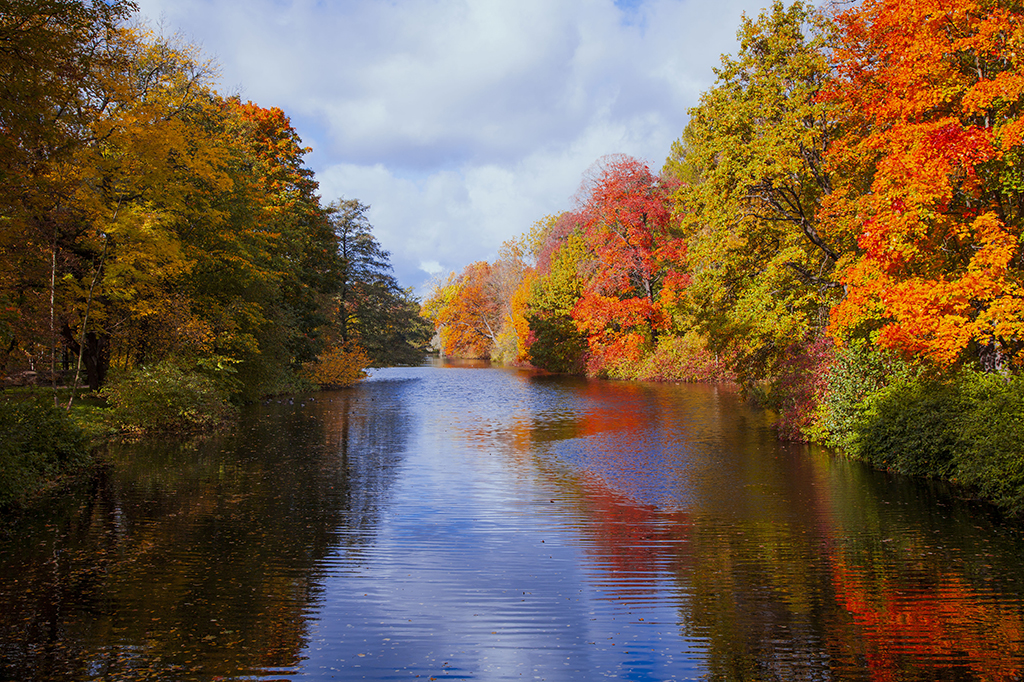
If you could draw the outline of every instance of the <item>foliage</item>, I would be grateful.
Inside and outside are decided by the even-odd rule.
[[[895,382],[866,398],[862,413],[854,426],[853,450],[851,454],[880,468],[912,475],[942,477],[950,475],[957,442],[955,430],[960,412],[955,388],[948,384],[919,377]]]
[[[958,445],[953,458],[954,480],[975,489],[982,497],[1019,516],[1024,514],[1024,381],[1019,376],[1010,380],[998,375],[967,371],[962,374],[958,387],[960,416],[953,422]]]
[[[1024,35],[1024,13],[1019,5],[973,0],[937,5],[930,0],[869,0],[838,15],[844,38],[834,54],[839,74],[829,91],[830,99],[847,113],[846,132],[829,151],[833,167],[842,170],[841,182],[825,208],[829,220],[858,242],[858,254],[841,272],[847,295],[833,312],[832,331],[842,337],[875,332],[878,343],[944,369],[977,358],[990,370],[1011,366],[1023,350],[1024,303],[1020,245],[1024,198],[1019,167],[1024,127],[1020,114],[1024,95],[1020,42]]]
[[[664,171],[682,181],[675,198],[687,247],[685,263],[691,282],[684,292],[683,317],[706,337],[713,349],[730,359],[743,385],[775,381],[780,363],[793,346],[813,337],[827,324],[829,307],[842,295],[834,273],[839,257],[849,246],[815,215],[820,202],[831,190],[833,180],[824,160],[825,150],[837,134],[836,105],[819,99],[831,73],[826,52],[828,26],[811,6],[796,2],[787,8],[779,1],[753,21],[745,17],[739,31],[740,51],[736,57],[723,57],[715,85],[701,97],[681,140],[674,143]]]
[[[587,250],[593,254],[580,297],[570,311],[578,330],[586,335],[589,350],[588,373],[596,375],[610,374],[619,363],[636,363],[651,349],[658,336],[669,328],[671,309],[688,279],[679,266],[679,261],[685,252],[685,244],[670,231],[672,218],[669,199],[673,186],[672,180],[655,177],[644,163],[625,155],[603,158],[592,168],[579,193],[577,219]]]
[[[338,265],[332,300],[334,311],[332,317],[340,345],[355,341],[367,353],[375,365],[418,364],[422,359],[431,335],[429,323],[420,315],[419,305],[409,290],[400,287],[392,274],[389,253],[383,249],[372,233],[372,227],[366,215],[369,207],[356,200],[338,200],[327,208],[328,219],[338,243]]]
[[[197,370],[184,369],[169,361],[164,361],[151,366],[142,366],[116,376],[99,392],[112,406],[112,420],[122,430],[132,432],[186,431],[209,428],[220,424],[232,414],[233,410],[224,391],[218,387],[218,381]]]
[[[894,353],[863,342],[858,342],[834,348],[824,365],[818,368],[824,374],[816,378],[813,384],[815,408],[812,423],[803,426],[802,433],[809,438],[851,454],[857,453],[856,428],[866,407],[866,401],[893,383],[913,381],[921,374],[920,367],[904,360]]]
[[[9,505],[42,486],[47,480],[90,464],[85,436],[64,411],[57,408],[52,402],[41,399],[19,401],[5,400],[0,403],[0,506]]]
[[[850,454],[883,468],[911,475],[949,478],[1013,514],[1024,513],[1024,432],[1024,385],[1019,378],[1009,380],[1002,376],[965,369],[953,377],[943,379],[921,375],[896,379],[864,400],[847,439]]]
[[[338,339],[357,338],[378,364],[417,362],[429,335],[415,299],[392,278],[386,253],[370,234],[363,204],[350,200],[322,208],[313,173],[303,162],[308,151],[283,110],[219,96],[210,85],[216,69],[194,46],[127,24],[133,3],[72,0],[65,2],[13,2],[0,13],[0,62],[9,78],[0,87],[0,272],[0,367],[39,370],[55,387],[64,379],[77,385],[79,374],[96,390],[112,369],[128,377],[132,370],[168,362],[183,367],[212,362],[231,366],[231,385],[216,384],[244,401],[303,383],[296,372]]]
[[[649,381],[664,381],[697,383],[701,382],[714,383],[735,381],[735,376],[728,368],[728,363],[708,348],[706,340],[694,330],[681,335],[666,335],[658,339],[657,345],[652,352],[636,365],[623,365],[616,368],[612,375],[616,378]]]
[[[587,338],[576,326],[572,313],[583,292],[585,270],[592,257],[578,224],[578,217],[570,212],[552,216],[538,223],[535,229],[533,250],[537,257],[536,271],[530,283],[526,317],[529,332],[526,343],[528,360],[535,366],[555,372],[570,373],[581,373],[585,371],[587,356]]]
[[[569,316],[561,315],[542,316],[532,316],[528,318],[531,331],[528,359],[533,366],[559,373],[582,374],[585,368],[587,345],[585,336],[577,330],[575,323]]]
[[[435,287],[425,306],[438,331],[442,354],[468,358],[489,358],[494,344],[503,326],[501,307],[493,275],[494,267],[483,260],[469,264],[458,276],[452,273],[444,283]]]
[[[371,359],[362,348],[353,342],[349,342],[329,349],[314,361],[306,364],[302,373],[314,384],[323,389],[331,389],[351,386],[366,376],[365,369],[371,365]]]
[[[836,349],[831,339],[824,335],[791,344],[780,357],[778,376],[771,386],[774,391],[769,403],[780,412],[776,426],[781,439],[803,441],[815,427],[816,413],[820,398],[827,385],[829,373],[835,362]]]

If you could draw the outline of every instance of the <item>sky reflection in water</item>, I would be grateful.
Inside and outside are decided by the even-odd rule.
[[[897,479],[801,446],[777,443],[766,413],[749,409],[726,387],[629,384],[543,376],[515,370],[424,367],[381,370],[356,389],[254,406],[233,433],[192,443],[151,442],[112,447],[110,475],[49,514],[25,519],[0,546],[0,678],[45,680],[408,679],[849,680],[1012,679],[1024,660],[1022,532],[930,484]]]

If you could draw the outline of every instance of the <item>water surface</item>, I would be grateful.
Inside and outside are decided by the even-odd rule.
[[[353,389],[254,405],[228,434],[184,442],[162,439],[110,446],[108,474],[51,509],[23,518],[0,544],[0,678],[15,680],[346,680],[361,679],[598,680],[1012,680],[1024,664],[1024,533],[938,486],[885,475],[807,447],[777,442],[767,413],[747,407],[730,387],[599,382],[500,369],[437,366],[381,370]]]

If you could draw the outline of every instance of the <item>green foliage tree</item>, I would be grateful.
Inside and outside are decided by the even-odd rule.
[[[827,49],[828,27],[813,7],[797,2],[787,8],[778,0],[756,20],[744,19],[739,31],[740,51],[736,57],[723,57],[714,87],[704,94],[681,139],[673,144],[665,169],[683,182],[676,196],[688,247],[686,262],[692,281],[686,291],[687,313],[717,349],[733,359],[740,379],[747,384],[773,377],[783,350],[816,334],[828,324],[828,311],[843,293],[834,273],[838,262],[850,245],[835,237],[815,216],[822,197],[832,191],[832,179],[824,159],[825,150],[838,132],[834,107],[818,97],[831,75]]]
[[[586,265],[593,257],[583,236],[578,217],[573,213],[566,212],[540,221],[533,235],[533,250],[537,257],[536,274],[532,282],[527,317],[530,329],[528,359],[534,365],[554,372],[571,373],[583,373],[587,357],[587,337],[576,326],[572,313],[583,292]]]
[[[331,204],[326,211],[337,242],[337,271],[333,298],[335,310],[334,319],[341,344],[356,342],[366,351],[374,365],[418,364],[422,360],[431,335],[431,325],[420,315],[419,306],[410,290],[401,288],[392,273],[389,254],[372,234],[372,227],[366,214],[370,207],[354,199],[342,199]]]

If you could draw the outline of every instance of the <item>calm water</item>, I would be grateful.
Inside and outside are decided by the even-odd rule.
[[[192,442],[144,442],[110,447],[108,475],[51,511],[25,518],[0,541],[0,678],[16,680],[684,680],[1012,680],[1024,664],[1024,531],[925,483],[892,478],[812,449],[776,442],[767,414],[747,408],[730,388],[593,382],[496,369],[425,367],[383,370],[355,389],[253,407],[231,433]]]

